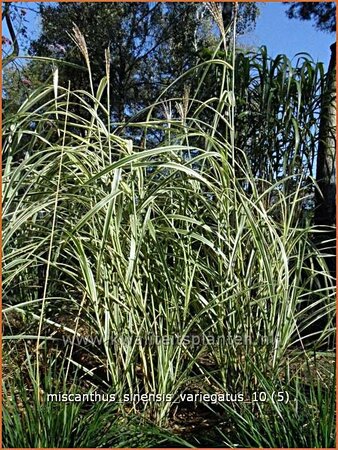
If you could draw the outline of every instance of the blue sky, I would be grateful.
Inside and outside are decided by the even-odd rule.
[[[270,2],[268,3],[259,3],[261,13],[257,21],[256,29],[242,39],[246,44],[255,46],[266,45],[270,56],[274,56],[280,53],[285,53],[289,58],[293,58],[296,53],[303,52],[309,53],[315,61],[322,61],[327,67],[330,56],[330,46],[335,40],[335,35],[316,30],[311,21],[301,21],[297,19],[288,19],[285,13],[289,6],[280,2],[274,3]]]
[[[303,52],[309,53],[315,61],[323,61],[327,67],[330,56],[330,46],[335,40],[335,35],[316,30],[311,21],[307,22],[294,19],[288,19],[285,13],[288,6],[280,2],[270,2],[266,3],[259,3],[261,14],[257,21],[256,29],[240,40],[249,46],[258,47],[266,44],[270,57],[280,53],[285,53],[289,58],[293,58],[296,53]],[[39,29],[39,20],[35,13],[28,10],[26,17],[29,20],[27,24],[29,37],[32,38],[37,37]],[[18,3],[18,5],[36,9],[36,3],[25,4],[23,3]],[[3,34],[7,36],[6,26],[4,26]]]

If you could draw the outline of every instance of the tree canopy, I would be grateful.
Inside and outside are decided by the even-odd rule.
[[[74,23],[78,26],[85,37],[91,62],[94,87],[97,87],[105,73],[104,52],[109,46],[110,52],[111,80],[111,102],[113,110],[113,119],[119,121],[153,101],[160,91],[185,71],[198,62],[200,48],[213,47],[217,39],[217,32],[208,9],[202,4],[188,3],[79,3],[40,4],[40,13],[42,28],[40,37],[31,44],[30,55],[54,57],[81,65],[81,55],[69,36]],[[238,33],[242,34],[254,27],[259,8],[254,3],[240,5]],[[65,81],[71,80],[73,88],[83,88],[86,84],[86,75],[69,67],[62,69],[61,77]],[[223,7],[224,17],[229,23],[232,14]],[[46,77],[47,73],[41,73],[42,77]]]
[[[320,30],[332,33],[336,32],[336,6],[335,2],[284,2],[290,5],[286,13],[290,19],[295,18],[303,20],[313,20],[316,28]]]

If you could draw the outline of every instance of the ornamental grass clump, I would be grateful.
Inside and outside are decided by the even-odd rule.
[[[226,58],[220,59],[216,50],[213,58],[190,70],[175,82],[186,85],[181,98],[170,98],[171,86],[150,106],[124,124],[110,124],[109,71],[96,90],[78,91],[59,85],[56,71],[53,85],[41,87],[24,102],[15,114],[4,118],[3,227],[3,294],[5,325],[14,311],[26,320],[26,330],[7,334],[5,338],[20,343],[34,340],[28,351],[36,366],[35,375],[36,390],[41,384],[41,354],[56,346],[66,360],[65,383],[77,372],[92,385],[113,391],[120,400],[114,407],[118,415],[139,414],[157,425],[168,426],[176,399],[193,385],[206,392],[242,392],[245,397],[264,385],[264,373],[273,383],[280,379],[286,360],[302,364],[309,354],[333,337],[334,281],[327,268],[325,256],[311,243],[315,228],[295,216],[294,211],[309,197],[302,176],[292,177],[296,187],[291,193],[282,189],[291,176],[272,181],[255,178],[245,152],[235,146],[235,52],[229,50],[232,44],[223,30],[223,40],[227,41]],[[237,412],[235,405],[227,405],[225,414],[231,423],[247,423],[255,412],[249,408]],[[217,74],[217,95],[203,101],[204,82]],[[158,394],[167,400],[147,402],[140,400],[142,394]],[[43,402],[43,395],[38,389],[33,401]],[[267,436],[260,442],[272,444]],[[313,331],[313,323],[323,324]],[[77,29],[77,41],[82,41]]]

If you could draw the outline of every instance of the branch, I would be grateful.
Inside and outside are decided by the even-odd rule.
[[[4,8],[2,15],[2,19],[5,19],[11,39],[12,39],[13,46],[13,50],[11,54],[4,59],[3,64],[3,68],[19,55],[19,45],[16,34],[14,29],[10,15],[10,2],[7,3],[5,3]]]

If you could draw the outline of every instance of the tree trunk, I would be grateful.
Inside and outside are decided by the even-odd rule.
[[[336,56],[336,44],[331,45],[331,57],[327,75],[326,85],[323,96],[319,134],[319,138],[317,164],[317,172],[316,177],[319,188],[316,193],[316,202],[315,221],[316,225],[335,225],[335,207],[336,175],[335,171],[336,151]]]
[[[335,168],[336,160],[336,43],[331,45],[331,55],[323,97],[321,108],[321,117],[320,122],[316,178],[319,190],[316,190],[316,206],[314,220],[316,225],[334,227],[336,218],[335,193],[336,195],[336,172]],[[320,247],[326,247],[327,252],[328,243],[324,244],[324,241],[331,240],[333,248],[330,252],[333,256],[327,260],[331,273],[335,273],[335,250],[336,246],[335,239],[335,230],[332,228],[327,230],[327,233],[320,235],[320,239],[319,243]]]

